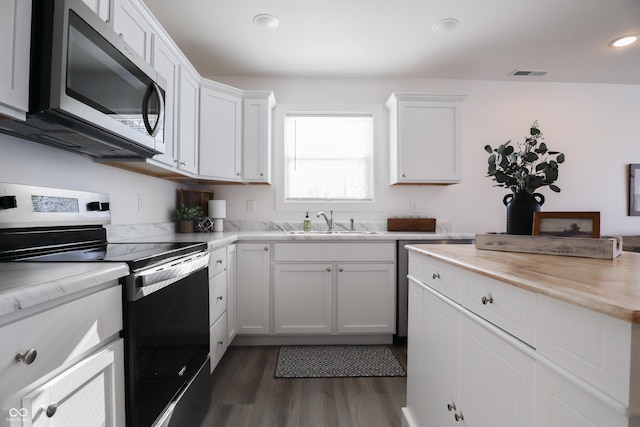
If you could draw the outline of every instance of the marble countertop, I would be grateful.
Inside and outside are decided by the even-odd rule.
[[[118,262],[98,263],[48,263],[24,262],[2,262],[0,266],[0,325],[14,320],[22,314],[27,314],[40,306],[45,307],[62,301],[76,294],[87,293],[98,289],[106,283],[120,278],[129,274],[129,268],[127,264]]]
[[[629,322],[640,323],[640,253],[624,252],[613,260],[494,251],[476,249],[474,245],[418,245],[410,246],[414,250],[434,258],[512,285],[567,302]]]

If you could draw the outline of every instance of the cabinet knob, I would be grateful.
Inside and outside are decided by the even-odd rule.
[[[490,295],[489,297],[483,296],[485,297],[482,297],[481,301],[483,305],[492,304],[493,304],[493,299]]]
[[[218,345],[220,346],[223,345],[223,341],[218,341],[217,344]]]
[[[222,264],[223,260],[222,259],[218,259],[216,262],[216,264]]]
[[[434,273],[432,276],[433,279],[435,280],[440,278],[440,274],[438,273]]]
[[[456,413],[455,412],[454,417],[456,421],[456,422],[463,421],[464,419],[463,415],[460,413],[461,414]]]
[[[344,270],[341,266],[339,269],[339,272],[344,272]]]
[[[402,176],[404,178],[406,178],[406,174],[403,173]]]
[[[45,408],[43,408],[43,410],[46,415],[46,416],[50,418],[54,416],[57,411],[58,407],[58,403],[56,402],[52,402]]]
[[[269,249],[266,245],[264,248],[264,251],[268,251]]]
[[[456,410],[456,408],[455,403],[448,403],[447,406],[448,411],[451,412],[452,410]]]
[[[23,353],[19,353],[15,356],[15,360],[17,361],[21,361],[26,364],[29,365],[33,363],[36,359],[37,355],[37,351],[34,349],[30,349]]]
[[[327,267],[326,270],[327,272],[331,272],[331,268],[329,267]]]
[[[223,300],[223,296],[219,296],[218,295],[217,300],[221,300],[219,301]]]

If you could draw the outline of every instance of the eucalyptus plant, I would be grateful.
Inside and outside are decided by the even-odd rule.
[[[494,186],[508,188],[514,193],[525,191],[532,194],[540,187],[547,186],[554,192],[561,192],[560,188],[553,184],[558,178],[558,165],[564,162],[565,158],[563,153],[556,151],[550,151],[544,141],[543,135],[538,126],[538,122],[534,121],[530,128],[530,135],[526,137],[524,142],[516,142],[517,152],[510,140],[493,149],[489,144],[484,147],[489,154],[487,175],[498,183]]]
[[[199,220],[204,218],[204,214],[200,206],[187,206],[182,202],[179,207],[175,208],[174,215],[175,220],[182,221],[192,221]]]

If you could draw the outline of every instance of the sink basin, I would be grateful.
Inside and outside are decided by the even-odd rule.
[[[316,230],[308,231],[296,230],[287,232],[287,234],[296,235],[346,235],[369,234],[378,234],[381,232],[373,231],[360,231],[338,230]]]

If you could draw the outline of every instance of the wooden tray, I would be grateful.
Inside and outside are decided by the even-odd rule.
[[[434,232],[436,228],[436,218],[388,218],[387,223],[387,231],[406,231],[429,232]]]
[[[475,245],[477,249],[513,252],[556,255],[604,259],[614,259],[622,253],[622,237],[602,238],[586,238],[518,235],[500,234],[476,234]]]

